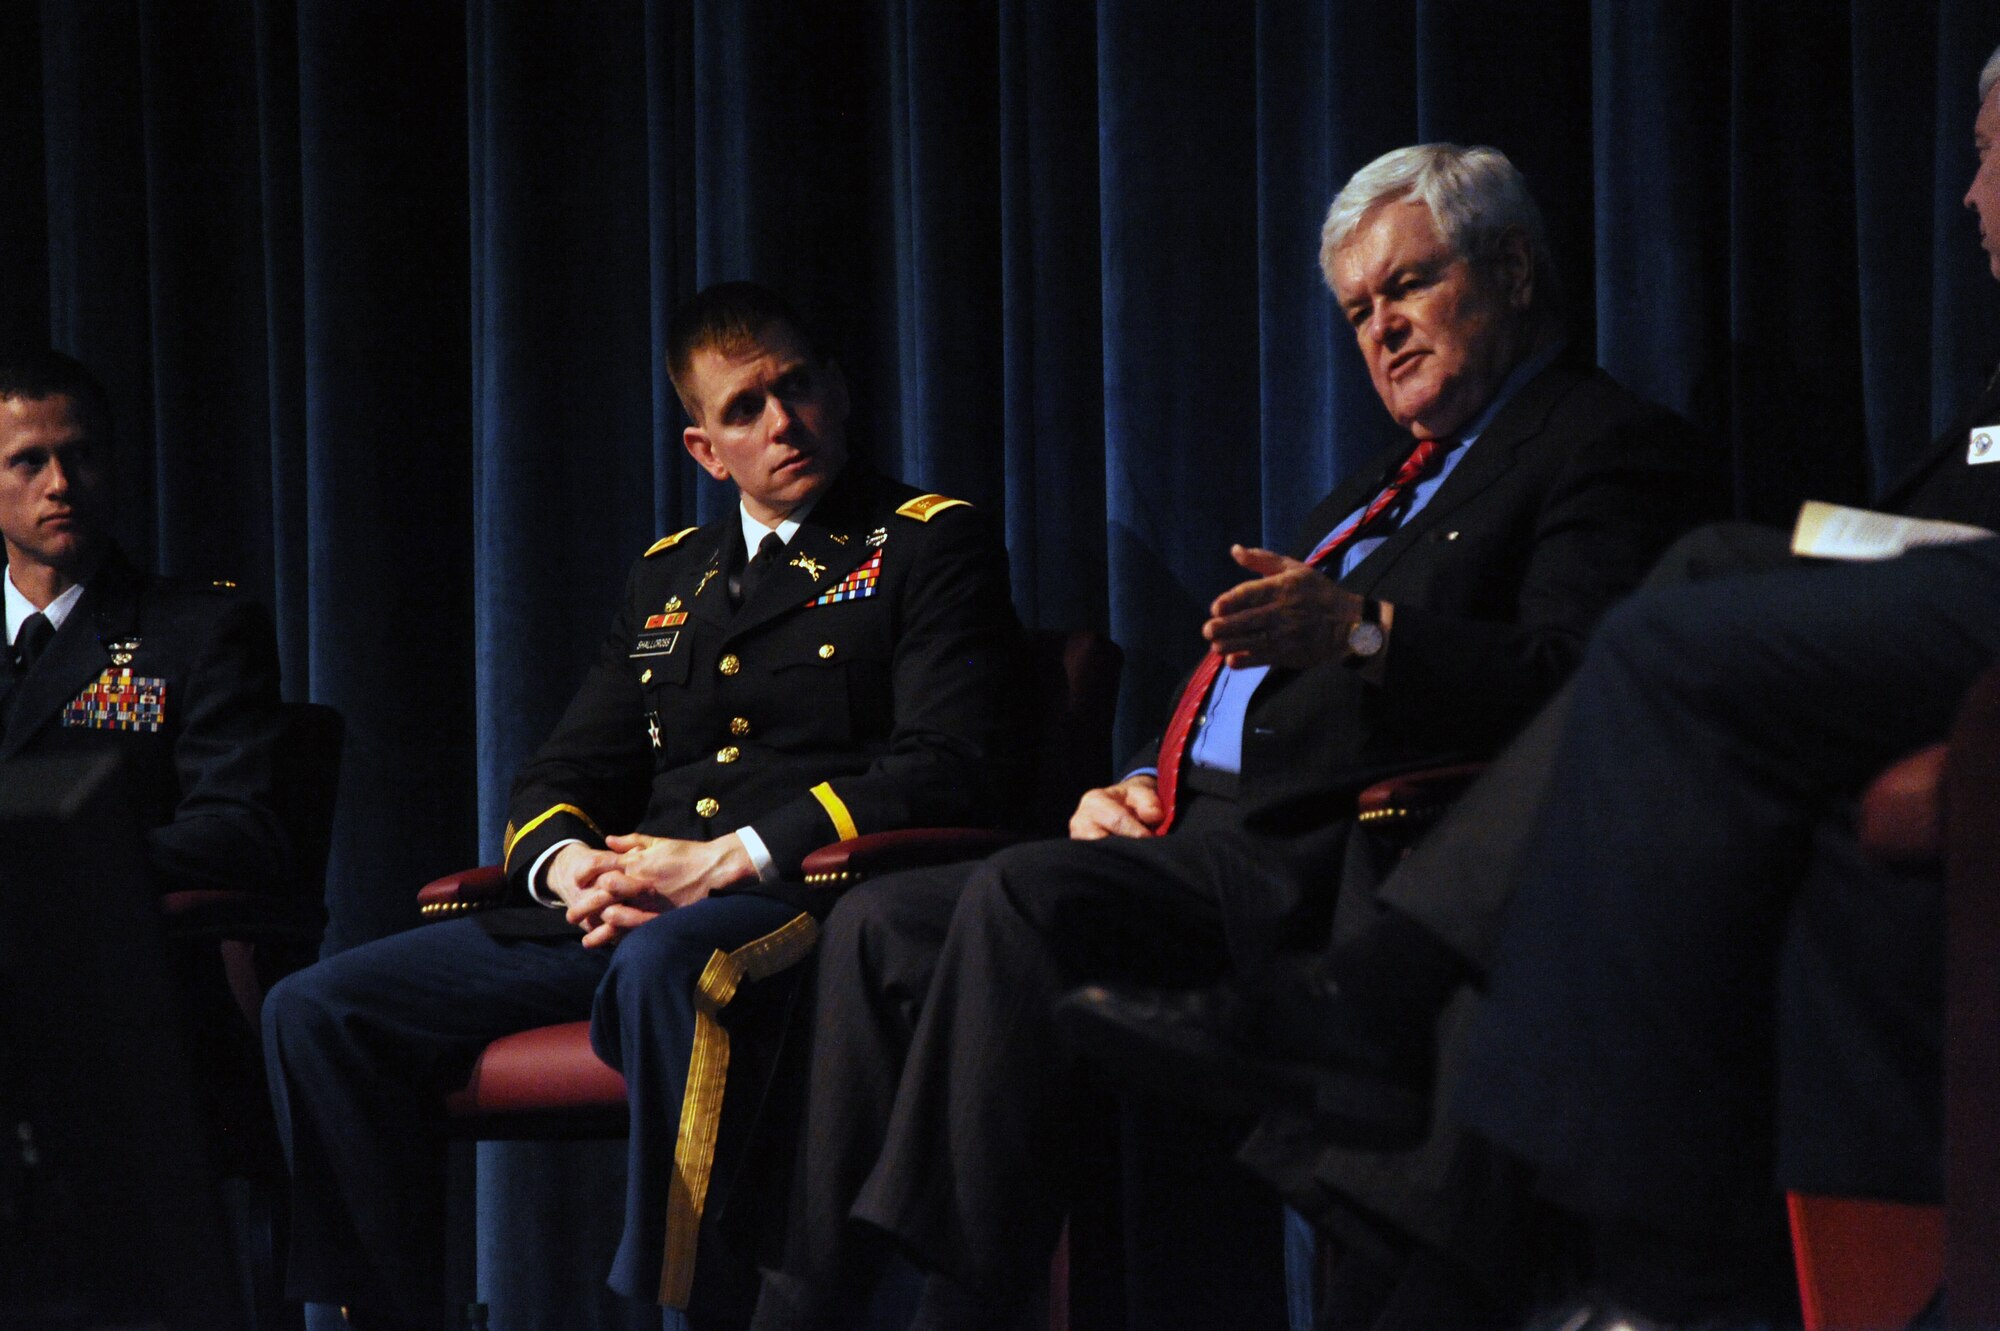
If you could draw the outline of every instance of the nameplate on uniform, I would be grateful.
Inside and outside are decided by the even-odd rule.
[[[629,655],[632,659],[667,655],[675,650],[680,632],[671,632],[642,636],[636,641],[634,649]]]
[[[656,614],[648,617],[644,623],[644,629],[651,630],[676,627],[685,623],[688,617],[686,612]]]
[[[134,676],[130,669],[107,669],[64,708],[62,723],[64,727],[152,733],[158,732],[163,725],[167,682],[164,678]]]
[[[1968,466],[1993,462],[2000,459],[2000,423],[1975,427],[1970,431],[1967,458]]]
[[[838,602],[866,598],[876,594],[881,565],[881,552],[878,548],[870,557],[851,571],[825,593],[807,602],[806,609]]]

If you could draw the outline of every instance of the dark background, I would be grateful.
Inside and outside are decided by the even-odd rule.
[[[1623,381],[1682,410],[1733,445],[1741,512],[1784,521],[1802,496],[1861,501],[1932,436],[2000,350],[2000,309],[1966,212],[1976,71],[2000,37],[1993,0],[1519,0],[1137,0],[446,2],[432,0],[0,0],[0,338],[50,339],[109,381],[122,423],[122,534],[133,555],[173,573],[236,578],[277,612],[288,693],[341,708],[350,732],[330,891],[335,948],[404,926],[420,881],[496,854],[509,776],[550,727],[606,622],[626,565],[658,534],[718,514],[727,499],[686,461],[659,345],[667,313],[702,284],[747,275],[787,290],[832,330],[857,391],[857,444],[881,467],[1004,516],[1020,612],[1031,624],[1107,627],[1130,653],[1121,741],[1140,739],[1194,650],[1199,607],[1231,579],[1230,540],[1286,543],[1309,505],[1381,444],[1384,419],[1317,275],[1317,227],[1350,172],[1389,147],[1436,138],[1498,145],[1523,168],[1551,220],[1580,338]],[[596,1280],[489,1262],[496,1328],[546,1283]],[[606,1223],[600,1183],[575,1204]],[[484,1200],[505,1202],[505,1171],[489,1171]]]

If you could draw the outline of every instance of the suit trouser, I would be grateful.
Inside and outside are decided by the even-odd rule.
[[[1067,989],[1099,978],[1175,984],[1203,983],[1222,973],[1230,960],[1221,900],[1231,881],[1283,872],[1234,827],[1235,810],[1228,802],[1196,797],[1182,827],[1163,839],[1042,842],[1010,849],[980,864],[893,875],[854,888],[833,908],[822,936],[815,994],[817,1028],[786,1273],[821,1285],[835,1280],[846,1254],[839,1237],[849,1215],[888,1234],[921,1263],[996,1301],[1033,1287],[1055,1239],[1066,1200],[1068,1112],[1074,1103],[1076,1066],[1052,1028],[1052,1005]]]
[[[436,1317],[442,1305],[444,1095],[461,1085],[483,1045],[513,1031],[591,1016],[593,1046],[626,1076],[631,1109],[625,1230],[610,1278],[613,1289],[650,1302],[657,1290],[673,1154],[694,1026],[693,985],[714,951],[731,949],[778,928],[797,914],[796,907],[755,895],[728,895],[672,911],[630,933],[613,950],[585,949],[572,938],[495,938],[475,919],[429,925],[349,950],[286,978],[267,997],[264,1013],[266,1058],[279,1131],[293,1178],[293,1239],[287,1286],[293,1298],[392,1309],[417,1320]]]
[[[1529,839],[1455,1104],[1466,1123],[1537,1166],[1546,1191],[1575,1210],[1686,1231],[1741,1226],[1769,1193],[1776,1140],[1784,1179],[1918,1196],[1937,1187],[1940,923],[1936,885],[1893,880],[1858,856],[1847,802],[1886,762],[1945,733],[1962,692],[2000,653],[2000,540],[1870,564],[1802,567],[1644,592],[1609,616],[1576,677],[1541,816]]]

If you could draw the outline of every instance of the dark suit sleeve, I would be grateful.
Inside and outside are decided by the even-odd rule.
[[[283,725],[275,636],[268,617],[253,602],[223,601],[201,641],[184,682],[181,720],[171,753],[180,794],[171,821],[148,832],[149,859],[164,888],[221,887],[264,891],[282,889],[289,877],[289,845],[276,813],[273,796],[275,750]]]
[[[1376,683],[1387,695],[1452,700],[1453,711],[1478,726],[1492,724],[1495,733],[1465,736],[1470,745],[1495,742],[1530,716],[1578,664],[1589,633],[1611,604],[1637,586],[1658,554],[1681,532],[1721,511],[1726,490],[1720,455],[1676,415],[1645,406],[1619,415],[1575,443],[1542,502],[1515,595],[1513,622],[1435,611],[1416,604],[1396,604],[1391,637]]]
[[[894,723],[886,750],[861,773],[831,778],[752,822],[783,876],[795,877],[802,858],[815,848],[867,832],[914,826],[991,825],[1000,813],[1000,792],[994,788],[994,756],[1001,746],[1007,669],[1017,657],[1018,625],[1011,605],[1005,552],[983,517],[964,507],[944,511],[921,528],[921,547],[904,589],[892,662]]]
[[[543,851],[557,842],[573,838],[601,848],[607,834],[629,831],[639,823],[652,775],[651,754],[645,726],[645,705],[627,656],[635,637],[634,615],[640,566],[635,564],[616,615],[582,683],[553,732],[517,776],[510,795],[510,819],[503,843],[503,862],[512,888],[525,899],[527,874]]]

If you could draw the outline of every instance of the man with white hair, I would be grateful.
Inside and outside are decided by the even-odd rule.
[[[1720,504],[1718,460],[1682,422],[1566,353],[1541,220],[1518,172],[1497,150],[1432,144],[1394,151],[1358,172],[1332,204],[1323,236],[1322,267],[1389,416],[1409,437],[1315,508],[1293,556],[1235,546],[1231,556],[1253,576],[1217,598],[1202,629],[1205,651],[1159,741],[1126,766],[1124,780],[1082,798],[1068,839],[1013,848],[981,864],[893,875],[858,886],[830,916],[819,956],[818,1025],[792,1223],[782,1269],[767,1274],[757,1327],[849,1326],[884,1236],[931,1272],[917,1326],[1001,1325],[1036,1284],[1064,1213],[1071,1065],[1051,1030],[1051,1005],[1065,989],[1094,978],[1197,983],[1325,931],[1349,837],[1353,794],[1384,769],[1496,748],[1574,667],[1591,626],[1677,532]]]
[[[1171,995],[1095,988],[1065,1000],[1069,1030],[1131,1086],[1242,1112],[1273,1110],[1241,1158],[1306,1213],[1334,1233],[1376,1216],[1506,1299],[1525,1297],[1539,1271],[1523,1232],[1568,1232],[1590,1289],[1546,1319],[1569,1330],[1782,1322],[1791,1297],[1779,1189],[1933,1202],[1941,1195],[1941,882],[1868,863],[1855,846],[1853,798],[1888,761],[1943,736],[1963,693],[2000,655],[2000,540],[1987,539],[1868,564],[1794,560],[1784,531],[1732,524],[1691,534],[1662,563],[1648,588],[1611,613],[1571,683],[1384,883],[1378,927],[1211,990]],[[2000,428],[2000,373],[1959,419],[1876,503],[1883,511],[2000,529],[2000,472],[1984,439]],[[2000,49],[1978,79],[1977,170],[1967,194],[1994,277],[2000,271]],[[1485,997],[1409,983],[1371,992],[1369,976],[1390,972],[1381,921],[1401,921],[1387,951],[1407,954],[1410,934],[1426,931]],[[1323,1107],[1373,1082],[1378,1133],[1410,1116],[1426,1150],[1385,1153]],[[1355,1252],[1346,1267],[1435,1283],[1449,1268]],[[1464,1049],[1436,1069],[1440,1113],[1432,1123],[1430,1048]]]

